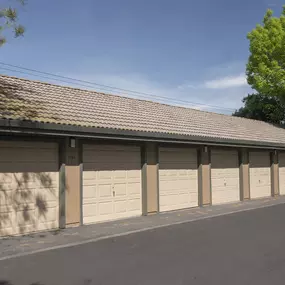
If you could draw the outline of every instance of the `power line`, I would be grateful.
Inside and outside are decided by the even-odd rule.
[[[0,68],[4,70],[35,76],[41,77],[42,78],[54,80],[70,84],[74,84],[85,87],[90,88],[89,84],[90,85],[95,85],[96,89],[105,90],[109,92],[115,90],[122,91],[126,94],[131,96],[142,97],[149,99],[157,98],[161,100],[165,100],[169,101],[182,103],[187,104],[209,107],[212,109],[226,110],[231,112],[236,109],[224,107],[194,102],[189,101],[185,100],[171,98],[164,96],[160,96],[152,94],[141,92],[120,88],[101,84],[94,82],[87,81],[73,78],[59,75],[28,68],[23,67],[10,64],[6,63],[0,61],[0,65],[8,66],[11,67],[27,71],[31,71],[32,73],[1,67]],[[40,73],[38,74],[32,74],[34,73]],[[44,74],[40,76],[39,74]],[[58,77],[54,79],[53,77]],[[48,76],[43,76],[43,75],[47,75]],[[57,79],[57,78],[61,78],[62,79]]]
[[[75,84],[89,88],[91,87],[80,83],[81,82],[93,85],[100,86],[95,88],[109,91],[117,90],[124,91],[124,93],[129,95],[138,97],[138,95],[145,98],[150,99],[156,98],[160,99],[165,100],[187,104],[203,106],[210,107],[213,109],[226,110],[231,112],[235,110],[235,109],[206,104],[194,102],[178,99],[171,98],[163,96],[159,96],[152,94],[145,93],[131,90],[119,88],[111,86],[96,83],[77,79],[45,72],[40,71],[28,68],[26,68],[2,62],[0,62],[0,64],[8,66],[11,66],[19,69],[26,70],[42,74],[44,74],[49,76],[61,78],[73,81],[76,81],[74,82],[70,82],[44,76],[41,76],[37,74],[33,74],[21,71],[9,69],[7,68],[0,68],[2,69],[10,71],[15,72],[32,75],[33,76],[37,76],[43,78],[50,79],[62,82]],[[129,92],[134,93],[139,95],[130,94],[125,92]]]

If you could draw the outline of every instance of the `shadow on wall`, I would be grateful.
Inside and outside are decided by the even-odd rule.
[[[54,203],[54,207],[57,207],[57,193],[58,189],[56,185],[54,185],[54,179],[51,178],[52,173],[38,173],[27,172],[23,173],[0,173],[0,236],[4,236],[16,234],[22,234],[39,230],[51,229],[57,227],[56,220],[49,219],[50,203]]]

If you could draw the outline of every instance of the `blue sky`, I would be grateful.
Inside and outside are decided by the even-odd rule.
[[[50,0],[46,1],[29,0],[27,6],[20,10],[20,22],[26,26],[26,35],[20,39],[8,38],[8,43],[1,48],[0,61],[21,66],[75,78],[166,97],[235,109],[241,106],[241,99],[251,91],[245,81],[245,66],[248,55],[248,42],[245,35],[261,20],[267,8],[272,8],[277,16],[281,12],[282,0],[122,0]],[[57,81],[5,70],[0,68],[1,73],[53,82]],[[219,112],[230,112],[193,104],[194,107]],[[1,2],[13,3],[13,0],[5,0]],[[131,96],[125,92],[114,92]]]

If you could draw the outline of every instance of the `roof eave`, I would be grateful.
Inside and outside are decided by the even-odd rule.
[[[117,139],[133,141],[142,141],[165,142],[173,143],[196,144],[206,145],[225,146],[230,146],[254,148],[279,149],[285,149],[285,144],[257,141],[241,140],[221,138],[198,136],[181,135],[168,133],[161,133],[138,131],[134,131],[117,129],[105,128],[87,127],[50,123],[45,123],[29,121],[16,120],[0,119],[0,132],[5,133],[16,133],[55,136],[69,136],[85,138],[94,138]]]

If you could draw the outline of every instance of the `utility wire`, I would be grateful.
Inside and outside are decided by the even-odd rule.
[[[54,80],[70,84],[74,84],[82,86],[89,88],[92,87],[88,85],[96,85],[96,89],[111,91],[117,90],[122,92],[122,91],[126,94],[131,96],[142,97],[149,99],[158,98],[156,99],[171,101],[176,103],[180,103],[210,107],[211,109],[226,110],[231,112],[236,109],[224,107],[194,102],[189,101],[185,100],[171,98],[164,96],[160,96],[152,94],[141,92],[120,88],[101,84],[96,83],[64,76],[32,69],[19,66],[6,63],[0,61],[0,65],[5,66],[16,68],[21,70],[12,69],[8,68],[0,67],[3,70],[14,72],[36,76],[47,79]],[[37,72],[38,74],[32,74]],[[60,77],[62,79],[56,79]],[[32,73],[26,71],[31,71]],[[20,71],[22,70],[26,70],[24,71]],[[43,74],[43,75],[39,75],[39,74]],[[46,75],[48,76],[42,76]]]

